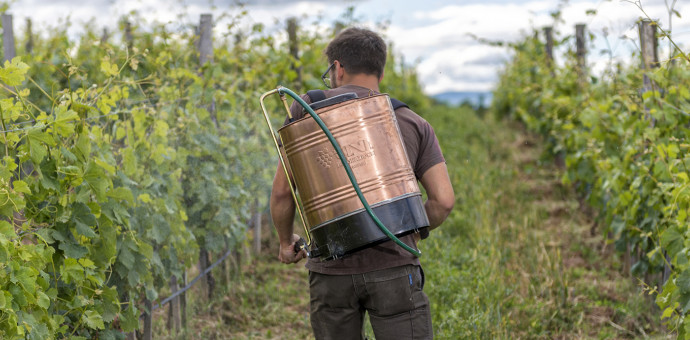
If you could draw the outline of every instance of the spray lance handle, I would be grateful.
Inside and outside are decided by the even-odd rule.
[[[307,244],[304,238],[300,237],[300,239],[295,243],[294,248],[294,252],[297,253],[304,249],[307,253],[308,258],[309,257],[311,256],[308,246],[307,248]]]

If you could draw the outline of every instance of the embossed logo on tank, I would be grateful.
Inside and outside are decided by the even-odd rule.
[[[325,168],[330,168],[334,160],[337,156],[336,152],[332,148],[332,153],[330,152],[326,149],[323,149],[318,151],[318,156],[316,159],[318,163]]]
[[[349,165],[353,168],[366,165],[366,160],[374,156],[373,147],[369,141],[365,139],[361,139],[355,143],[345,144],[341,144],[341,147]],[[325,147],[317,151],[318,153],[316,160],[319,164],[325,168],[330,168],[335,164],[336,167],[342,167],[342,163],[333,147]]]

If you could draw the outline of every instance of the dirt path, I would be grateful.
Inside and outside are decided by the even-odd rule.
[[[663,329],[658,318],[659,312],[651,297],[645,296],[637,280],[631,277],[618,254],[614,252],[612,243],[605,239],[601,228],[596,225],[595,212],[579,202],[571,187],[562,185],[561,172],[552,161],[540,161],[540,142],[533,137],[520,133],[512,146],[515,151],[513,157],[520,170],[517,176],[518,192],[523,192],[536,217],[533,227],[526,229],[517,229],[522,233],[507,232],[516,242],[509,242],[518,252],[535,254],[537,262],[525,259],[512,263],[517,267],[532,268],[530,272],[522,274],[525,279],[519,285],[523,288],[520,294],[528,300],[543,301],[553,313],[553,317],[542,321],[542,327],[531,325],[520,332],[522,336],[529,338],[539,334],[549,338],[614,338],[663,337]],[[535,246],[542,251],[533,251]]]

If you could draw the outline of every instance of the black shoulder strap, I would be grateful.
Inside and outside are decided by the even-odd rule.
[[[396,110],[401,107],[405,107],[409,109],[409,106],[403,102],[398,100],[394,98],[390,98],[394,110]]]
[[[311,103],[314,103],[326,99],[325,92],[324,90],[311,90],[307,92],[307,94],[310,99]],[[409,108],[409,106],[403,102],[394,98],[390,98],[392,105],[394,110],[398,110],[396,109],[403,107]]]
[[[326,99],[325,91],[323,90],[311,90],[307,92],[308,97],[309,96],[311,103],[314,103]]]

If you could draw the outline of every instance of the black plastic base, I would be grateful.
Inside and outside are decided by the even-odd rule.
[[[379,244],[390,239],[379,228],[366,211],[363,211],[311,229],[310,233],[313,243],[311,251],[313,257],[318,257],[325,261],[339,258],[365,248]],[[421,195],[417,195],[396,200],[373,208],[374,213],[388,229],[391,233],[398,237],[420,230],[429,226],[429,222],[424,207]]]

